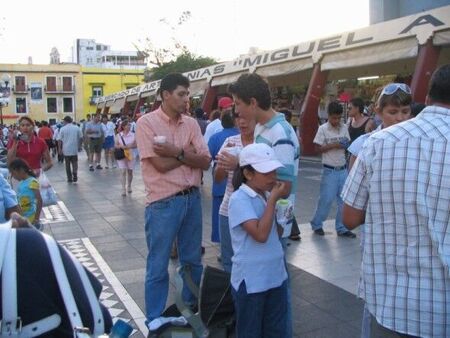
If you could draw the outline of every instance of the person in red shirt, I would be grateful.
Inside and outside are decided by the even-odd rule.
[[[46,143],[48,147],[48,148],[52,150],[55,146],[54,142],[53,141],[53,130],[48,126],[48,122],[46,121],[42,121],[41,126],[38,131],[38,137],[44,140]]]
[[[41,170],[45,171],[51,168],[53,164],[46,142],[40,138],[34,135],[34,121],[26,116],[24,116],[19,119],[19,132],[16,132],[13,137],[9,141],[7,147],[8,151],[7,158],[9,164],[15,159],[18,158],[25,160],[38,177]]]

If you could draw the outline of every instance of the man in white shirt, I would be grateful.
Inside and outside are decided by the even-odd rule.
[[[58,138],[62,144],[62,152],[64,157],[67,177],[67,182],[71,183],[73,182],[77,182],[78,178],[77,172],[78,170],[78,152],[81,148],[83,136],[80,128],[76,125],[72,123],[72,119],[70,116],[66,116],[63,120],[64,126],[60,129],[59,133]]]
[[[345,151],[349,144],[350,138],[346,125],[342,123],[343,108],[336,100],[328,105],[328,122],[320,126],[314,139],[314,143],[318,152],[322,154],[322,159],[323,169],[320,188],[320,194],[315,214],[311,222],[312,229],[316,235],[324,236],[323,223],[327,217],[334,199],[336,200],[337,208],[335,223],[337,235],[350,238],[357,237],[342,224],[342,210],[343,202],[340,195],[347,176],[347,171]]]
[[[344,223],[350,230],[364,223],[365,238],[361,270],[360,293],[373,317],[371,331],[373,337],[398,337],[402,336],[433,337],[450,337],[450,278],[449,274],[450,256],[449,226],[450,184],[450,63],[436,70],[431,79],[427,101],[428,106],[417,117],[382,130],[368,138],[351,171],[342,193],[345,205],[343,211]]]
[[[219,116],[208,124],[206,127],[205,133],[203,137],[204,137],[205,143],[208,144],[210,137],[218,132],[222,131],[223,127],[221,123],[221,112],[224,110],[229,108],[233,106],[233,101],[231,98],[227,97],[223,97],[218,100],[218,102]]]

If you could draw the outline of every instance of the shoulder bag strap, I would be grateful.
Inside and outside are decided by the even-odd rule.
[[[121,133],[120,136],[122,140],[124,146],[126,146],[126,144],[123,137],[123,133]]]
[[[79,337],[88,338],[90,334],[84,333],[85,329],[82,322],[68,279],[57,244],[55,240],[46,234],[41,233],[45,240],[50,256],[60,291],[62,297],[66,308],[67,314],[71,323],[72,328],[74,332],[74,337]]]
[[[93,317],[94,323],[94,328],[93,332],[94,336],[100,335],[104,333],[104,325],[103,314],[98,300],[92,285],[87,274],[85,269],[82,265],[71,252],[67,251],[72,261],[75,266],[80,277],[85,291],[88,298]]]

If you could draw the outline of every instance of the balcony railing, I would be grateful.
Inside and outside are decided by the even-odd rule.
[[[92,105],[96,105],[98,100],[101,96],[91,96],[89,99],[89,104]]]
[[[75,91],[75,86],[73,85],[69,86],[57,85],[58,86],[47,87],[49,86],[44,86],[44,91],[47,93],[74,93]]]
[[[17,86],[13,85],[12,87],[12,91],[15,93],[27,93],[30,89],[29,90],[29,86],[26,85],[22,86]]]

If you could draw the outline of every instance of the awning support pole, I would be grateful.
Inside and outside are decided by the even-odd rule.
[[[202,109],[209,114],[212,110],[217,94],[218,88],[209,86],[208,89],[206,89],[202,104]]]
[[[432,39],[428,39],[424,45],[420,45],[415,68],[411,84],[411,88],[413,100],[413,102],[420,103],[425,103],[426,95],[427,95],[429,82],[434,71],[436,69],[440,53],[440,47],[434,46],[432,42]]]
[[[320,103],[320,99],[324,91],[328,75],[328,71],[320,71],[320,63],[316,63],[313,68],[312,75],[302,108],[301,116],[300,137],[301,135],[302,148],[301,155],[312,156],[316,154],[315,148],[313,142],[315,136],[318,129],[318,108]]]

